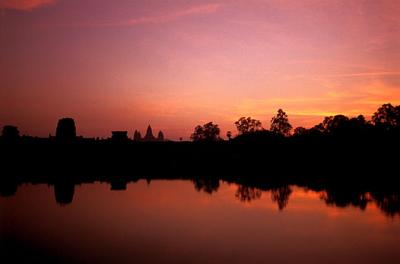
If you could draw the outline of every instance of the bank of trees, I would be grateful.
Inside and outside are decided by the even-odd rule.
[[[286,137],[293,136],[297,137],[301,136],[314,135],[349,136],[367,135],[371,134],[375,135],[383,133],[400,134],[400,106],[394,106],[390,103],[380,106],[369,121],[362,115],[354,117],[348,117],[344,115],[338,115],[325,117],[322,122],[310,128],[299,127],[293,128],[289,121],[288,115],[281,109],[278,109],[277,113],[270,121],[269,130],[263,127],[261,121],[250,117],[241,117],[234,123],[236,127],[238,137],[250,136],[262,133],[266,135],[269,134]],[[192,141],[217,141],[222,140],[220,137],[220,130],[217,124],[210,122],[198,127],[197,125],[191,137]],[[228,131],[226,134],[229,140],[233,137],[232,132]]]
[[[355,117],[348,117],[344,115],[338,115],[325,117],[322,122],[310,128],[299,127],[293,128],[285,111],[278,109],[276,115],[271,118],[268,128],[263,127],[262,122],[251,117],[240,117],[234,124],[237,130],[237,135],[235,138],[231,130],[226,132],[226,136],[229,140],[233,140],[242,138],[251,139],[251,141],[265,140],[266,139],[271,140],[288,137],[321,136],[362,137],[376,137],[397,136],[400,140],[400,105],[397,106],[387,103],[378,108],[369,121],[362,114]],[[211,122],[205,124],[196,126],[190,138],[194,141],[206,141],[213,142],[222,140],[220,135],[221,131],[218,124]],[[76,138],[76,127],[73,119],[69,118],[62,118],[57,125],[56,139],[66,142]],[[18,127],[7,125],[2,128],[2,134],[0,140],[4,142],[18,142],[20,138]],[[139,131],[135,131],[134,136],[134,140],[142,139]],[[161,131],[157,136],[158,141],[164,141],[164,136]]]

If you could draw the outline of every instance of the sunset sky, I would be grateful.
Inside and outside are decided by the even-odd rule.
[[[221,0],[217,1],[193,0],[0,0],[0,125],[13,124],[18,126],[22,134],[46,136],[50,133],[54,134],[57,120],[62,117],[73,117],[77,123],[78,134],[88,137],[109,137],[111,130],[128,130],[131,137],[134,129],[140,129],[143,134],[149,123],[156,130],[162,129],[168,139],[188,138],[196,125],[212,121],[220,125],[224,136],[227,129],[236,132],[233,124],[240,116],[251,116],[260,120],[267,129],[271,117],[279,107],[286,111],[293,126],[310,126],[320,122],[324,116],[342,113],[351,116],[362,114],[369,116],[383,103],[400,104],[400,0]]]

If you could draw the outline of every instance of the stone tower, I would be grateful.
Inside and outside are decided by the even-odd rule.
[[[74,119],[70,118],[63,118],[58,121],[56,132],[56,138],[60,140],[74,140],[76,137],[76,128],[75,124]]]
[[[159,131],[157,138],[158,141],[164,141],[164,135],[162,131]]]
[[[144,136],[144,141],[154,141],[155,139],[154,135],[153,134],[151,126],[149,125],[147,129],[145,137]]]

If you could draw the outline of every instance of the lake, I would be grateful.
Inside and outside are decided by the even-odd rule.
[[[316,191],[291,185],[277,190],[266,191],[222,181],[210,186],[189,180],[138,180],[120,188],[99,182],[75,185],[72,190],[73,197],[63,199],[54,187],[46,184],[22,184],[14,195],[0,198],[0,214],[1,256],[5,263],[21,261],[30,263],[47,261],[69,263],[73,262],[86,263],[100,262],[105,263],[356,263],[400,263],[400,218],[398,213],[389,213],[367,193],[360,199],[366,203],[342,204],[325,191]]]

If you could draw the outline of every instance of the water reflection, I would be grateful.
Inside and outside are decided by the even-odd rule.
[[[398,193],[386,193],[378,192],[373,194],[373,196],[379,208],[388,215],[392,217],[396,215],[400,215],[400,194]]]
[[[254,200],[260,199],[262,194],[262,191],[256,188],[242,185],[239,185],[237,190],[235,194],[235,197],[239,199],[242,202],[250,202]]]
[[[289,186],[285,185],[283,186],[278,188],[271,191],[271,197],[272,201],[276,202],[278,205],[279,210],[283,210],[287,205],[289,201],[289,197],[292,192],[292,190]]]
[[[55,199],[58,204],[62,206],[65,205],[72,203],[75,191],[75,184],[72,182],[68,181],[64,181],[62,182],[56,182],[54,185],[54,191]]]
[[[358,261],[365,263],[394,263],[400,260],[399,240],[400,234],[400,220],[392,217],[399,215],[399,193],[374,189],[350,188],[290,185],[284,182],[242,183],[203,178],[184,180],[166,180],[154,179],[150,182],[148,178],[134,179],[118,178],[118,181],[89,182],[85,183],[65,180],[43,184],[8,184],[11,190],[18,186],[18,191],[11,196],[0,198],[1,219],[0,233],[1,247],[18,260],[29,262],[32,255],[37,260],[66,263],[133,263],[242,263],[249,262],[262,263],[266,261],[274,263],[350,263]]]
[[[387,217],[393,217],[400,214],[400,192],[391,188],[363,188],[351,186],[344,186],[335,184],[331,185],[314,185],[309,186],[305,184],[301,185],[296,185],[308,190],[318,192],[321,200],[323,200],[327,206],[332,206],[340,208],[344,208],[350,206],[365,210],[369,204],[374,203]],[[191,180],[196,191],[210,195],[217,193],[220,187],[221,181],[235,184],[237,188],[234,195],[240,202],[250,203],[261,198],[266,192],[270,197],[271,201],[277,205],[277,209],[281,211],[288,206],[290,197],[293,191],[291,185],[285,182],[271,182],[265,181],[259,182],[244,182],[225,180],[209,177],[203,178],[195,178]],[[62,177],[54,182],[46,182],[54,188],[55,201],[60,205],[64,206],[73,202],[75,193],[75,186],[82,183]],[[140,178],[114,177],[107,181],[110,186],[110,191],[126,191],[130,183],[137,182]],[[0,186],[0,197],[10,197],[16,195],[18,186],[22,184],[13,179],[9,180],[2,180]],[[152,178],[143,178],[150,187]]]
[[[215,178],[197,178],[193,180],[193,181],[195,189],[200,192],[202,191],[209,194],[212,194],[213,192],[217,192],[220,185],[219,183],[219,179]]]

